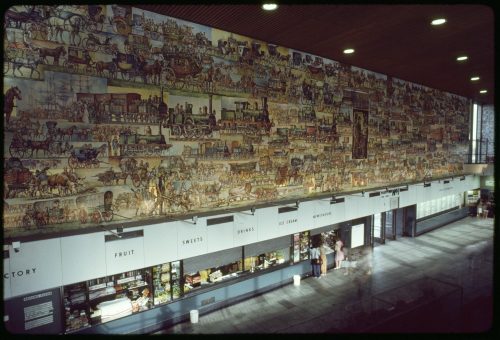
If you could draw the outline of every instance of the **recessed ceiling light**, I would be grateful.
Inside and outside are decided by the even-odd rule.
[[[484,89],[482,90],[478,91],[482,94],[488,93],[486,92],[488,91]]]
[[[263,4],[262,7],[264,10],[271,11],[277,9],[277,4],[273,3],[265,3],[267,4]]]
[[[472,81],[476,81],[480,79],[480,77],[478,76],[473,76],[475,77],[471,77],[470,80]]]
[[[342,52],[345,54],[350,54],[354,53],[355,50],[353,49],[346,49]]]
[[[438,18],[440,19],[436,19],[431,22],[432,25],[440,25],[445,23],[446,21],[446,19],[442,18]]]
[[[466,56],[460,56],[455,60],[459,61],[463,61],[468,59],[468,57]]]

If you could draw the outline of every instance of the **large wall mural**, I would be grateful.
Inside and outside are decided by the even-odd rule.
[[[44,234],[133,221],[145,221],[167,215],[177,215],[281,199],[379,186],[462,173],[467,150],[470,103],[468,99],[288,48],[126,6],[110,5],[14,6],[5,11],[4,61],[4,237]]]

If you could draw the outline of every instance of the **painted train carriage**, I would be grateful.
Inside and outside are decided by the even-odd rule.
[[[247,101],[235,101],[235,110],[222,108],[221,115],[221,119],[219,123],[220,130],[225,133],[263,134],[269,133],[272,124],[269,119],[269,115],[267,109],[267,97],[263,97],[260,109],[256,101],[253,106]]]

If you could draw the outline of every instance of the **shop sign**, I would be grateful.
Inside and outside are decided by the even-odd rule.
[[[298,219],[296,218],[291,218],[293,219],[289,219],[281,221],[278,222],[278,225],[281,226],[297,223]]]
[[[236,217],[233,228],[233,246],[239,246],[259,241],[258,240],[258,230],[257,219],[253,216],[239,214]]]
[[[106,257],[107,275],[111,275],[144,267],[144,242],[142,237],[138,237],[134,238],[124,239],[110,242],[106,242],[105,246],[106,248]]]
[[[23,270],[13,271],[9,273],[4,273],[4,279],[8,279],[18,277],[33,275],[36,273],[36,268],[30,268],[32,269],[27,269]]]

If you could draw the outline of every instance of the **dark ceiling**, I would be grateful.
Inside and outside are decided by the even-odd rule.
[[[484,104],[494,104],[494,14],[491,8],[480,5],[283,5],[273,12],[263,11],[258,4],[169,5],[155,4],[134,6],[150,11],[235,33],[256,39],[316,55],[470,98]],[[440,26],[430,26],[431,20],[439,17],[447,18],[447,22]],[[469,58],[464,62],[457,62],[456,57],[465,53]],[[356,52],[346,56],[342,51],[348,47],[354,48]],[[481,79],[476,82],[469,81],[472,75],[478,75]],[[479,89],[487,89],[487,94],[480,94]]]

